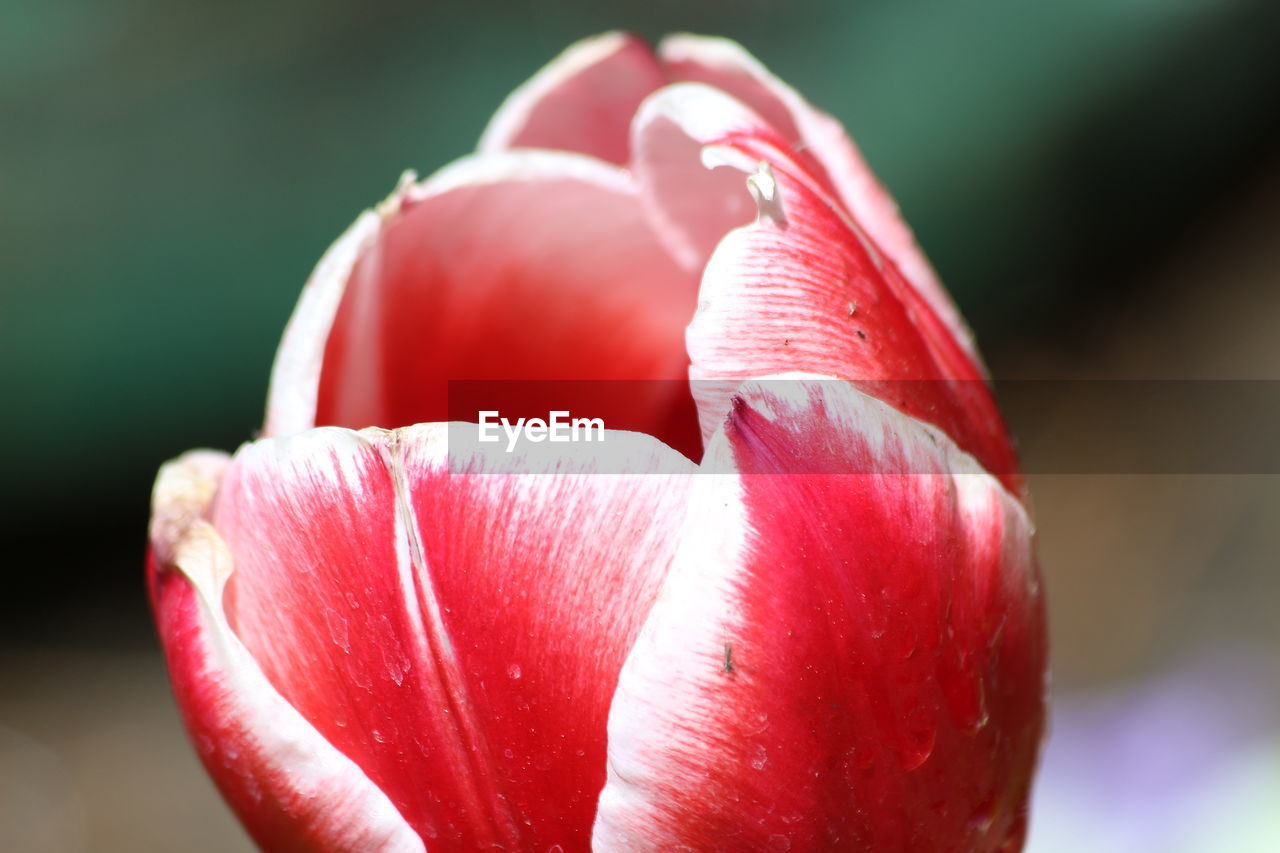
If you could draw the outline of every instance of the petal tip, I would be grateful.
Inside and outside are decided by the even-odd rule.
[[[159,471],[152,491],[151,516],[149,535],[150,543],[160,565],[172,565],[183,541],[206,513],[217,491],[230,461],[229,455],[220,451],[206,450],[192,450],[164,464]]]
[[[534,131],[538,139],[525,139],[536,122],[537,113],[563,91],[573,87],[577,79],[602,69],[607,76],[611,67],[625,69],[629,74],[628,80],[650,90],[661,85],[663,78],[653,53],[643,39],[626,31],[614,30],[583,39],[571,45],[507,96],[485,128],[477,145],[477,152],[486,153],[518,146],[576,148],[569,139],[560,145],[548,145],[540,138],[550,132],[554,137],[563,131],[545,128]],[[610,145],[603,145],[604,149],[617,153]]]

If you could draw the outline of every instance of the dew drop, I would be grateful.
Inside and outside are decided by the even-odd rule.
[[[995,815],[995,801],[994,792],[987,795],[977,806],[969,818],[969,830],[977,835],[984,836],[989,833],[994,823]]]
[[[384,647],[382,652],[383,660],[388,676],[397,686],[401,686],[410,667],[410,662],[398,648]]]
[[[971,736],[986,726],[989,721],[983,673],[970,655],[957,655],[951,666],[943,668],[940,677],[948,709],[960,728]]]
[[[336,645],[346,654],[350,654],[350,648],[348,620],[332,608],[326,608],[326,621],[331,640]]]
[[[757,744],[753,752],[752,758],[750,762],[752,767],[757,770],[763,770],[767,764],[768,761],[766,748],[762,745]]]
[[[767,839],[768,850],[774,853],[783,853],[790,850],[791,846],[790,840],[787,836],[780,834],[773,834]]]
[[[507,669],[508,677],[514,680],[520,679],[522,675],[522,671],[519,665],[512,663]]]
[[[927,707],[917,706],[906,714],[895,747],[895,751],[901,767],[905,770],[913,770],[921,766],[931,755],[935,745],[937,730],[935,720]]]

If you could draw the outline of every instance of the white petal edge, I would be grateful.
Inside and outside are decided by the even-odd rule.
[[[739,212],[723,203],[731,187],[742,194],[743,205],[754,207],[747,179],[761,164],[732,147],[705,142],[733,132],[749,133],[769,125],[743,103],[705,84],[684,82],[667,85],[645,98],[631,123],[632,166],[650,224],[670,254],[687,270],[700,271],[714,252],[713,245],[744,221]],[[670,137],[659,136],[666,122],[688,140],[677,143],[679,162],[673,161],[670,150],[662,157],[651,157],[650,145],[670,143]],[[677,188],[660,186],[658,182],[666,177],[664,170],[683,165],[690,170],[687,181]],[[683,217],[668,209],[674,202],[677,210],[692,189],[705,204],[702,211],[690,210]],[[680,200],[663,198],[667,193],[684,193]],[[717,236],[708,240],[708,225]]]
[[[698,410],[704,440],[708,447],[727,410],[727,398],[741,380],[712,379],[699,374],[698,366],[702,360],[700,341],[734,341],[717,330],[716,313],[706,310],[736,285],[735,271],[740,257],[759,232],[785,228],[763,205],[750,183],[758,170],[771,166],[768,161],[756,161],[735,148],[708,142],[736,133],[752,134],[752,128],[769,128],[768,124],[750,108],[720,90],[701,83],[675,83],[656,92],[643,103],[632,126],[633,150],[642,158],[646,134],[661,122],[669,122],[693,143],[700,146],[700,162],[709,170],[724,166],[739,172],[743,197],[757,196],[754,201],[758,215],[756,221],[726,229],[708,256],[682,224],[665,209],[655,195],[661,190],[650,183],[650,172],[642,167],[636,171],[642,198],[654,229],[670,252],[685,266],[703,265],[698,294],[698,306],[686,330],[686,348],[691,364],[692,391]],[[878,267],[883,263],[883,255],[863,229],[834,198],[783,151],[776,151],[777,162],[789,162],[788,174],[836,214],[862,244]],[[784,211],[788,205],[785,188],[777,185],[770,203]]]
[[[195,656],[198,670],[172,674],[176,679],[190,679],[219,699],[200,708],[183,708],[188,717],[203,716],[235,733],[235,744],[196,742],[206,761],[216,761],[221,753],[235,760],[247,752],[268,769],[261,777],[244,780],[245,784],[267,789],[274,778],[285,782],[270,795],[294,806],[289,816],[302,835],[324,850],[360,850],[372,853],[425,853],[425,845],[386,796],[368,778],[360,768],[334,748],[272,686],[228,624],[221,601],[225,585],[234,570],[231,554],[214,528],[203,517],[230,457],[209,451],[194,451],[162,466],[153,495],[152,547],[160,563],[157,572],[178,571],[190,585],[197,604],[198,624],[192,638],[197,647],[181,650]]]
[[[896,202],[880,184],[859,150],[840,122],[811,103],[736,42],[727,38],[702,36],[686,33],[673,33],[663,38],[657,47],[658,58],[664,63],[695,62],[731,73],[747,73],[774,94],[791,115],[803,140],[825,168],[851,213],[891,257],[947,326],[981,370],[986,371],[972,333],[923,252],[916,243],[913,232],[900,215]]]
[[[647,173],[641,160],[645,135],[654,126],[665,120],[672,124],[699,148],[700,163],[709,171],[722,167],[729,167],[743,173],[742,191],[749,197],[753,196],[746,179],[763,165],[776,169],[781,162],[790,164],[787,172],[833,212],[863,244],[877,265],[882,265],[885,254],[860,224],[837,198],[786,151],[780,150],[759,135],[760,130],[774,132],[772,126],[747,105],[718,89],[702,83],[684,82],[667,85],[647,98],[638,111],[632,125],[632,147],[636,155],[635,171],[644,202],[657,232],[677,260],[686,266],[710,263],[725,239],[735,231],[761,227],[760,220],[737,229],[726,227],[719,243],[708,256],[684,236],[682,226],[660,207],[654,197],[657,190],[646,186]],[[774,162],[754,159],[732,147],[711,141],[736,133],[756,137],[763,148],[768,149]],[[783,193],[776,202],[785,207],[786,201]],[[771,221],[765,227],[776,226],[769,216],[762,217]]]
[[[645,853],[671,849],[672,840],[654,825],[631,819],[654,805],[653,779],[679,791],[681,784],[664,769],[662,755],[695,755],[706,749],[706,734],[699,726],[670,724],[669,717],[682,712],[695,719],[701,715],[699,685],[724,662],[724,638],[734,636],[743,618],[735,602],[742,596],[739,571],[744,565],[751,531],[742,480],[732,447],[723,428],[712,437],[690,495],[688,511],[672,567],[623,666],[609,715],[607,780],[599,801],[591,848],[598,853]],[[735,392],[763,404],[768,395],[752,394],[752,389],[768,386],[775,395],[781,382],[783,389],[803,399],[811,382],[836,383],[846,388],[874,452],[887,434],[922,434],[944,455],[959,492],[968,495],[962,506],[1002,495],[1025,522],[1028,538],[1035,538],[1034,521],[1022,501],[943,432],[859,390],[846,380],[812,373],[795,372],[745,380]],[[766,404],[759,411],[772,415]]]

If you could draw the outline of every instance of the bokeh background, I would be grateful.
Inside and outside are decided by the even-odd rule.
[[[1280,5],[1271,0],[853,0],[783,3],[772,0],[471,2],[0,0],[0,513],[5,525],[0,620],[0,849],[7,851],[241,851],[250,847],[194,760],[172,707],[142,588],[142,564],[149,489],[157,464],[192,446],[235,447],[259,425],[270,357],[309,267],[359,210],[385,196],[404,167],[426,172],[468,151],[502,97],[573,39],[617,26],[651,36],[682,29],[731,35],[852,130],[961,304],[999,379],[1280,379]],[[1260,474],[1140,474],[1118,471],[1032,476],[1052,616],[1055,716],[1033,816],[1032,851],[1160,852],[1280,851],[1280,727],[1275,692],[1280,623],[1280,477]],[[1064,437],[1106,444],[1107,434],[1068,387],[1022,431],[1027,462]]]

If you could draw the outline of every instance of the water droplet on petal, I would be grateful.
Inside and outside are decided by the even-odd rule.
[[[905,770],[913,770],[921,766],[931,755],[935,745],[937,729],[933,716],[926,707],[919,706],[906,713],[895,751],[901,767]]]
[[[519,680],[523,674],[519,665],[512,663],[507,669],[507,673],[510,678],[514,680]]]
[[[398,647],[386,646],[382,652],[384,665],[388,676],[397,686],[401,686],[411,665],[410,661],[405,657]]]
[[[350,654],[350,648],[348,620],[332,608],[326,608],[326,621],[331,640],[336,645],[346,654]]]

